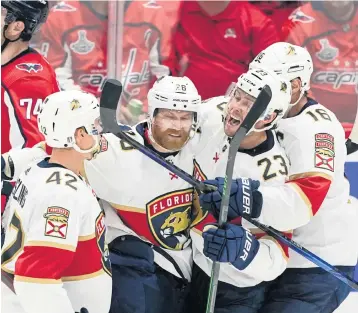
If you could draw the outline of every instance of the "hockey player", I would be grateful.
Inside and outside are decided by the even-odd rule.
[[[38,130],[36,119],[42,101],[50,94],[59,90],[57,85],[55,73],[46,60],[38,53],[29,47],[29,42],[32,36],[41,26],[46,20],[48,12],[48,5],[47,1],[26,1],[21,0],[17,1],[1,1],[1,46],[2,77],[1,84],[1,110],[2,114],[1,125],[2,140],[1,141],[1,153],[5,153],[12,148],[16,148],[31,147],[36,143],[43,140],[43,137]],[[7,197],[11,194],[12,185],[6,183],[2,189],[2,211],[4,209]]]
[[[112,134],[104,134],[101,138],[99,149],[95,152],[96,158],[85,163],[84,172],[89,182],[99,198],[107,201],[104,205],[108,235],[109,247],[113,273],[113,282],[111,312],[132,313],[152,313],[167,312],[168,308],[173,312],[184,312],[184,299],[191,276],[192,256],[189,233],[192,216],[193,187]],[[194,172],[193,152],[200,138],[196,134],[199,121],[198,111],[201,100],[193,83],[187,77],[171,77],[167,76],[158,80],[148,94],[149,112],[149,119],[133,127],[121,125],[129,135],[190,173]],[[22,151],[15,151],[9,154],[15,165],[14,177],[17,177],[19,158],[15,155]],[[5,170],[10,177],[8,166]],[[30,156],[28,150],[25,159]]]
[[[109,311],[111,295],[111,268],[108,256],[108,248],[105,241],[105,232],[104,215],[90,186],[86,184],[79,174],[84,160],[90,160],[99,142],[95,122],[99,115],[99,106],[95,96],[79,91],[67,91],[55,93],[47,97],[38,115],[39,128],[49,146],[53,148],[51,156],[31,165],[18,178],[8,205],[9,215],[5,242],[1,257],[2,270],[14,277],[14,288],[23,308],[26,313],[71,313],[78,312],[84,307],[91,313],[104,313]]]
[[[258,202],[256,210],[261,210],[258,221],[282,231],[293,229],[293,239],[298,243],[349,275],[353,275],[353,269],[357,259],[356,230],[355,221],[358,213],[348,204],[349,182],[344,176],[344,167],[346,152],[343,128],[333,113],[306,95],[310,87],[310,77],[313,71],[311,57],[305,48],[281,42],[272,45],[260,53],[251,64],[251,68],[264,67],[268,68],[290,81],[292,86],[292,94],[291,105],[286,118],[280,121],[278,127],[278,136],[287,154],[290,164],[288,171],[288,180],[283,184],[276,186],[260,186],[254,197],[263,198],[262,207]],[[292,250],[287,269],[270,288],[266,301],[260,312],[270,313],[275,312],[333,312],[348,295],[350,288]],[[234,181],[230,205],[230,216],[239,216],[243,214],[244,207],[239,193],[234,191],[241,186]],[[219,186],[219,191],[205,196],[206,200],[211,196],[220,196],[223,187]],[[214,206],[218,209],[221,201],[215,201]]]
[[[247,114],[263,86],[267,84],[272,88],[273,96],[267,109],[255,126],[244,139],[237,154],[234,172],[235,177],[252,177],[252,190],[245,189],[254,195],[260,186],[282,184],[287,178],[289,164],[284,152],[278,142],[273,128],[287,110],[291,97],[291,89],[289,83],[273,74],[263,70],[254,69],[240,76],[230,99],[222,97],[212,98],[203,105],[205,112],[204,122],[201,128],[202,136],[207,136],[211,138],[210,144],[201,148],[200,154],[196,158],[198,170],[197,178],[205,179],[208,172],[213,177],[224,175],[226,166],[228,149],[230,139],[234,134]],[[190,297],[190,312],[197,313],[205,312],[209,287],[212,260],[221,262],[219,281],[215,312],[256,312],[263,303],[265,291],[268,285],[267,281],[273,280],[283,272],[287,265],[288,253],[287,247],[281,245],[275,240],[244,220],[236,219],[235,224],[226,224],[222,230],[208,224],[217,223],[218,211],[213,215],[209,213],[204,220],[192,228],[191,235],[193,242],[193,257],[194,261]],[[248,179],[242,179],[242,184],[247,184]],[[252,214],[259,216],[259,211]],[[213,173],[212,167],[217,167]]]

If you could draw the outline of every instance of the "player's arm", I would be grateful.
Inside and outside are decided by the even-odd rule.
[[[32,148],[17,149],[13,149],[8,152],[1,155],[1,179],[9,181],[16,181],[21,173],[24,171],[29,164],[37,160],[41,160],[49,155],[45,152],[49,152],[50,148],[44,142],[40,142]]]
[[[295,132],[290,132],[292,137],[285,149],[290,162],[289,175],[288,181],[283,186],[260,186],[259,190],[263,198],[262,211],[257,221],[271,226],[281,231],[293,229],[304,225],[308,223],[312,217],[316,215],[326,197],[332,182],[334,176],[344,175],[344,162],[346,155],[346,150],[344,142],[344,131],[332,113],[322,109],[317,109],[322,115],[331,120],[320,121],[320,120],[302,125],[302,129]],[[307,118],[321,118],[315,110],[306,110]],[[310,131],[302,131],[307,128]],[[342,192],[344,192],[344,186],[342,186]]]
[[[231,224],[225,224],[222,230],[215,227],[206,228],[203,233],[204,243],[203,253],[212,260],[222,262],[221,271],[225,273],[234,280],[236,274],[242,273],[261,281],[269,281],[274,279],[280,275],[286,268],[288,257],[288,249],[269,236],[265,236],[261,233],[254,234],[240,226]],[[241,279],[239,274],[238,279]]]
[[[44,200],[40,201],[34,211],[28,224],[28,229],[22,229],[25,233],[24,251],[19,257],[15,265],[15,272],[14,285],[17,296],[27,313],[73,313],[74,311],[70,301],[61,281],[63,274],[70,265],[74,257],[78,241],[79,233],[81,226],[81,211],[82,213],[81,201],[76,200],[81,196],[76,194],[76,191],[67,186],[63,186],[59,187],[53,186],[53,192],[49,192],[49,188],[46,190],[47,194],[44,194]],[[41,295],[40,299],[37,297]]]
[[[272,44],[279,41],[279,36],[275,25],[271,19],[263,14],[259,9],[254,7],[251,15],[250,13],[251,19],[251,24],[252,32],[250,36],[252,39],[252,52],[254,56],[258,54]]]
[[[64,18],[74,18],[77,16],[64,16],[63,12],[71,15],[72,12],[65,12],[55,11],[52,9],[46,22],[41,29],[41,54],[45,56],[51,65],[55,70],[56,74],[61,90],[66,90],[73,89],[77,90],[81,88],[73,81],[71,50],[65,42],[62,43],[65,29],[58,21]]]

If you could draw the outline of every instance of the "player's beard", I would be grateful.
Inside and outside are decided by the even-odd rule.
[[[153,123],[152,128],[152,135],[156,143],[160,145],[162,147],[168,150],[173,151],[179,151],[185,144],[188,141],[190,129],[188,130],[183,129],[183,128],[179,130],[175,129],[171,129],[169,128],[165,130],[163,130],[159,127]]]

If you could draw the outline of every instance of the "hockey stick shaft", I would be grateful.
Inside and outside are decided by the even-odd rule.
[[[244,217],[247,221],[254,225],[258,228],[262,230],[267,234],[277,240],[281,242],[318,266],[319,267],[325,270],[355,290],[358,290],[358,284],[345,274],[335,267],[331,265],[299,244],[294,241],[275,229],[269,226],[262,224],[255,220],[250,217]]]
[[[358,151],[358,103],[357,105],[357,111],[355,121],[350,135],[348,140],[346,141],[347,153],[348,154]]]
[[[252,107],[231,141],[228,154],[228,159],[226,168],[220,212],[218,226],[221,227],[227,220],[231,186],[232,185],[233,173],[237,152],[242,141],[248,132],[254,125],[258,119],[263,113],[267,107],[272,97],[271,89],[266,85],[261,91]],[[215,302],[219,278],[220,266],[220,262],[213,262],[212,267],[206,311],[208,313],[213,313],[215,308]]]
[[[252,224],[264,231],[269,235],[279,240],[298,253],[311,261],[318,266],[322,268],[356,290],[358,289],[358,285],[335,267],[326,262],[313,253],[305,249],[304,251],[299,244],[290,239],[284,238],[283,234],[272,228],[255,221],[248,219]],[[119,137],[119,127],[116,121],[116,110],[122,88],[119,82],[114,80],[108,80],[104,87],[101,99],[101,119],[105,130],[110,132]],[[199,193],[205,193],[207,190],[207,186],[173,164],[171,164],[156,154],[127,135],[119,138],[125,140],[129,137],[127,142],[135,147],[138,146],[138,150],[146,155],[159,164],[164,161],[163,167],[174,173],[179,177],[190,184],[197,189]],[[114,93],[111,95],[107,93]]]

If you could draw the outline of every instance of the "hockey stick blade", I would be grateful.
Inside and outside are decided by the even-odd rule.
[[[272,92],[269,86],[265,85],[258,96],[255,102],[242,123],[232,139],[230,144],[227,163],[222,196],[218,226],[221,227],[227,220],[231,186],[232,185],[233,173],[237,152],[242,141],[250,129],[254,126],[256,122],[266,109],[272,97]],[[220,267],[220,262],[213,262],[207,304],[206,313],[213,313],[215,308],[215,303],[218,284]]]
[[[102,125],[105,132],[109,132],[113,134],[117,137],[123,140],[136,149],[157,163],[175,174],[196,188],[198,192],[208,192],[213,191],[213,186],[204,185],[204,183],[194,179],[190,175],[174,165],[170,163],[161,156],[126,134],[117,122],[116,117],[117,104],[119,100],[122,90],[122,86],[120,82],[114,79],[110,79],[105,82],[100,101],[100,113]]]
[[[357,110],[355,121],[350,135],[348,140],[346,141],[347,153],[348,155],[358,151],[358,107]]]
[[[108,132],[112,133],[118,130],[118,125],[117,121],[116,116],[117,109],[122,92],[123,87],[121,83],[117,80],[113,79],[108,79],[105,83],[100,99],[100,116],[103,128],[103,132]]]

